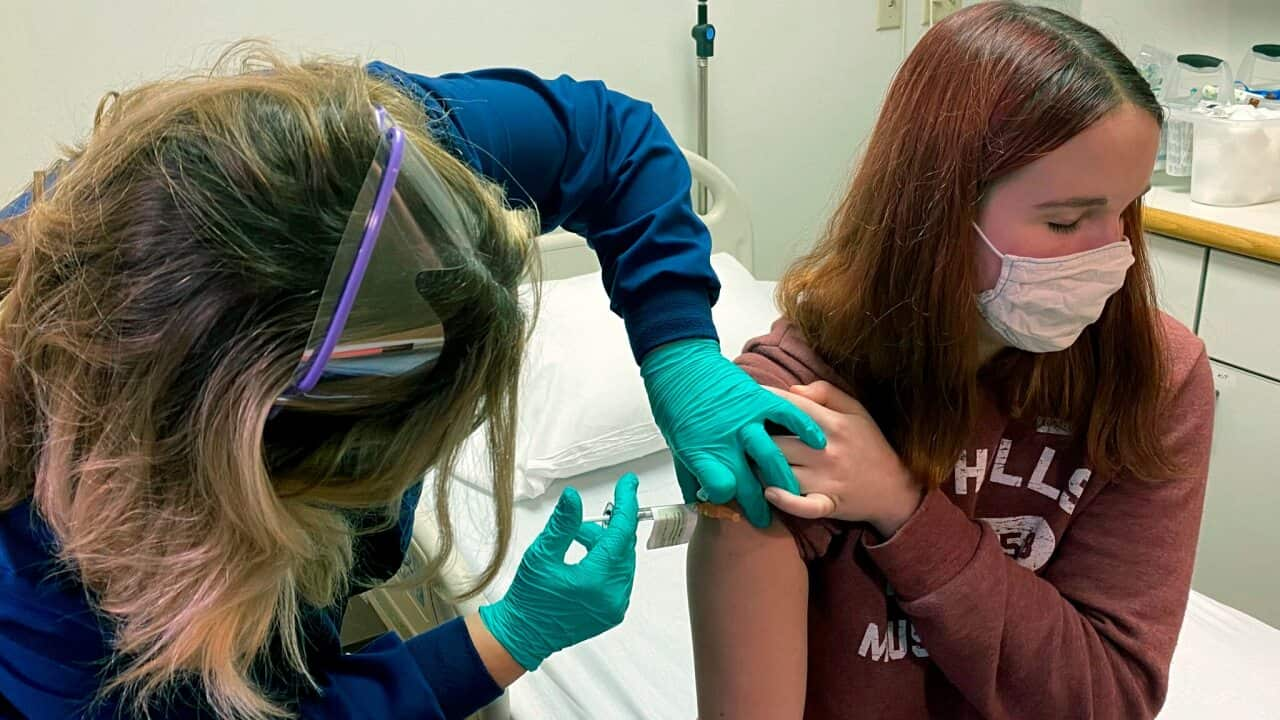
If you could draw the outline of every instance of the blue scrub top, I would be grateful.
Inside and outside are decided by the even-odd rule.
[[[716,338],[710,311],[720,287],[710,265],[710,236],[690,205],[691,174],[680,150],[650,105],[611,91],[599,82],[580,82],[566,76],[547,81],[521,70],[503,69],[430,77],[408,73],[376,61],[367,70],[418,100],[427,111],[434,136],[470,167],[502,186],[513,206],[536,206],[545,232],[560,226],[584,236],[598,255],[612,308],[624,319],[636,360],[663,343],[689,338]],[[55,539],[29,502],[0,514],[0,717],[59,718],[82,717],[100,685],[104,663],[111,657],[111,621],[92,610],[82,588],[65,574],[56,577]],[[465,718],[502,694],[483,665],[460,618],[404,642],[390,632],[357,653],[342,654],[338,637],[345,602],[336,607],[312,609],[304,618],[308,667],[321,687],[319,693],[265,671],[258,677],[266,689],[299,698],[295,709],[305,718]],[[405,497],[397,528],[358,538],[358,576],[386,579],[403,564],[421,486],[416,486]],[[178,688],[170,702],[152,712],[155,718],[209,717],[195,688]],[[0,210],[0,218],[23,212],[31,200],[26,194]],[[94,708],[93,717],[115,717],[119,709],[110,700]]]

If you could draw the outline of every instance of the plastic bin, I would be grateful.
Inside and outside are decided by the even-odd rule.
[[[1215,206],[1242,206],[1280,200],[1280,115],[1263,118],[1267,111],[1245,106],[1236,106],[1233,118],[1217,117],[1191,111],[1175,109],[1170,112],[1174,120],[1192,126],[1194,134],[1194,151],[1192,155],[1190,196],[1192,201]]]

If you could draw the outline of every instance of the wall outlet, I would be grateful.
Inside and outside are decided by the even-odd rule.
[[[962,0],[925,0],[922,4],[923,8],[923,12],[922,25],[929,25],[942,19],[960,9],[962,4]]]
[[[876,29],[880,30],[900,28],[902,25],[902,6],[905,0],[877,0],[877,18]]]

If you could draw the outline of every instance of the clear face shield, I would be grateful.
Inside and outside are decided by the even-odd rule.
[[[293,384],[276,400],[277,407],[302,410],[353,409],[374,402],[374,390],[386,388],[388,379],[423,375],[436,365],[446,341],[443,320],[428,300],[427,286],[442,272],[476,261],[470,237],[456,200],[444,181],[381,107],[374,108],[382,137],[336,252]]]

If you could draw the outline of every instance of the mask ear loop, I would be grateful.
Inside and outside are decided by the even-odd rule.
[[[1012,265],[1007,256],[995,248],[976,221],[971,221],[971,225],[985,244],[1000,262],[1000,269],[995,286],[987,290],[980,292],[977,296],[980,302],[988,301],[997,297],[1002,293],[1008,281],[1011,271]]]
[[[1005,258],[1005,254],[999,251],[991,242],[979,225],[974,220],[971,224],[987,247],[999,258],[1003,260]]]

